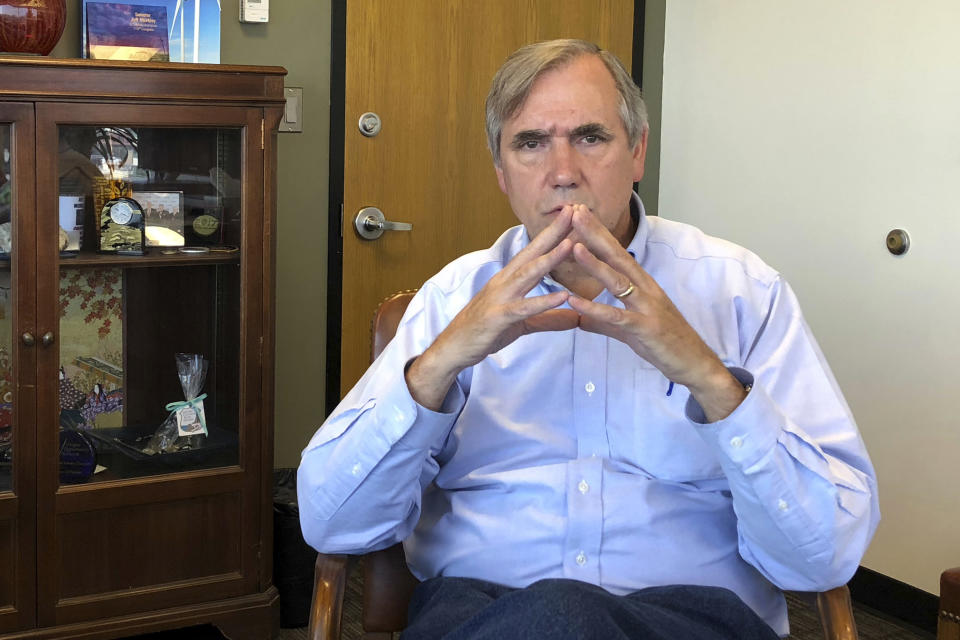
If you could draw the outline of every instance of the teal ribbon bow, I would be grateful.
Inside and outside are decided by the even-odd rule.
[[[164,408],[169,411],[175,412],[182,408],[191,407],[195,410],[202,426],[205,434],[208,433],[207,427],[205,421],[205,417],[203,412],[197,409],[197,406],[202,403],[202,400],[206,398],[208,394],[204,393],[190,400],[180,401],[168,403]]]

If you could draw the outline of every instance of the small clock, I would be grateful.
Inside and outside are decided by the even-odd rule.
[[[112,209],[109,209],[109,213],[114,222],[124,225],[129,224],[135,213],[135,209],[130,203],[123,200],[119,200],[113,203]]]
[[[99,242],[99,251],[106,253],[114,253],[126,255],[144,255],[145,237],[144,211],[140,204],[134,199],[127,197],[120,197],[109,200],[100,211]]]

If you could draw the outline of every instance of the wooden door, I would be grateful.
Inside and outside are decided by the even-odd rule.
[[[456,256],[489,246],[506,228],[518,224],[497,184],[484,132],[484,100],[494,72],[511,52],[526,43],[562,37],[586,38],[617,54],[628,66],[631,62],[635,4],[633,0],[407,0],[352,0],[346,3],[343,128],[342,301],[340,320],[340,390],[345,393],[363,373],[369,360],[369,323],[377,303],[394,291],[416,287]],[[360,208],[379,207],[388,220],[412,223],[413,231],[389,231],[376,240],[363,240],[354,229],[354,219]],[[383,127],[376,137],[364,137],[358,128],[359,117],[369,111],[379,115]],[[337,357],[337,322],[331,319],[330,359]],[[330,273],[336,278],[336,256]],[[340,298],[330,304],[333,314]]]
[[[35,140],[33,105],[8,103],[0,106],[0,223],[9,222],[11,245],[1,248],[7,255],[0,259],[0,293],[5,299],[0,302],[0,441],[0,633],[32,627],[36,614],[36,553],[35,549],[36,437],[34,429],[36,405],[36,349],[38,341],[29,346],[21,335],[37,336],[35,304],[35,223],[32,216],[35,194],[34,168]]]

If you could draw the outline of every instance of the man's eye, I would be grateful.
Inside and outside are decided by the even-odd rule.
[[[520,146],[521,149],[532,150],[537,148],[540,146],[540,142],[537,140],[527,140],[522,142]]]
[[[604,139],[600,135],[594,134],[584,136],[581,140],[585,143],[591,145],[596,144],[602,141]]]

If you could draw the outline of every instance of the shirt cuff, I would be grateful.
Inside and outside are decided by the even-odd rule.
[[[403,384],[398,385],[396,397],[384,398],[384,406],[398,406],[396,420],[407,425],[413,424],[414,428],[407,427],[406,433],[397,441],[397,446],[409,449],[440,448],[447,434],[459,415],[465,403],[466,398],[458,379],[455,379],[437,412],[422,406],[414,400],[404,378]],[[404,367],[404,372],[413,360],[412,358]]]
[[[728,367],[729,372],[746,388],[752,387],[738,407],[726,417],[716,422],[709,423],[702,409],[691,394],[685,409],[686,416],[704,440],[721,450],[732,461],[743,468],[751,466],[757,462],[776,445],[781,431],[782,418],[773,401],[762,388],[754,387],[754,376],[748,371],[738,367]]]

